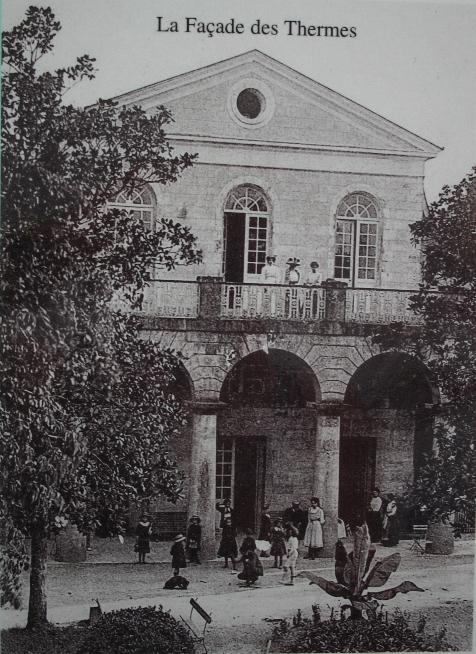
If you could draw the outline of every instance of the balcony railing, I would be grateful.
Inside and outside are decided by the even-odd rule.
[[[148,315],[153,315],[161,317],[169,317],[194,318],[198,316],[199,300],[199,290],[198,283],[194,281],[167,281],[153,280],[150,285],[145,289],[142,312]]]
[[[346,302],[345,313],[346,321],[372,323],[382,323],[399,322],[407,324],[421,324],[421,318],[413,313],[409,308],[409,298],[417,292],[413,290],[357,289],[346,289]]]
[[[287,320],[322,320],[325,316],[325,288],[272,285],[268,286],[251,284],[223,284],[221,317],[238,319],[269,318]]]
[[[305,322],[310,321],[333,320],[360,323],[379,323],[401,322],[407,324],[419,324],[422,320],[409,309],[410,297],[415,294],[416,290],[370,289],[351,289],[338,282],[327,281],[320,287],[225,283],[219,278],[202,277],[195,281],[172,281],[154,280],[145,291],[142,313],[149,316],[180,318],[208,318],[229,320],[270,319]]]

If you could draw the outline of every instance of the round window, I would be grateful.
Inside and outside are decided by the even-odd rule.
[[[269,121],[274,113],[275,103],[274,97],[271,88],[261,80],[252,77],[239,80],[234,84],[230,90],[227,101],[227,106],[230,114],[235,121],[242,126],[253,129],[261,127]]]
[[[246,88],[239,93],[236,100],[237,108],[240,114],[245,118],[253,120],[259,116],[264,109],[265,105],[265,100],[263,95],[257,89],[251,88]]]

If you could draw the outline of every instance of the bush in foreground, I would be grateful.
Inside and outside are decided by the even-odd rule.
[[[193,641],[187,629],[168,613],[160,607],[148,607],[130,608],[103,614],[97,623],[90,628],[88,635],[77,652],[80,654],[193,654],[194,650]]]
[[[425,634],[425,620],[421,618],[415,631],[411,629],[407,617],[398,610],[390,620],[380,612],[373,620],[356,619],[332,619],[321,622],[318,606],[313,606],[314,620],[301,619],[300,613],[293,621],[293,628],[285,621],[275,629],[273,640],[273,651],[278,652],[390,652],[413,651],[448,651],[453,649],[444,641],[445,632],[443,629],[437,636]]]

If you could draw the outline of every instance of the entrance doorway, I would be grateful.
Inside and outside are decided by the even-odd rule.
[[[367,506],[369,502],[375,479],[376,442],[375,438],[361,437],[341,438],[340,445],[340,469],[339,492],[339,515],[346,523],[365,519]]]
[[[259,436],[246,437],[219,439],[217,443],[217,457],[216,480],[217,501],[223,501],[226,497],[230,497],[234,508],[235,524],[238,531],[243,531],[248,528],[257,530],[259,523],[264,496],[266,461],[266,442],[264,438]]]

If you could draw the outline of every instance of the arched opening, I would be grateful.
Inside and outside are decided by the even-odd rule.
[[[357,192],[348,195],[342,199],[337,208],[336,214],[335,233],[334,279],[347,282],[350,287],[373,287],[377,282],[379,235],[379,225],[380,211],[376,200],[369,193]]]
[[[257,528],[262,508],[265,503],[269,504],[271,512],[279,513],[297,497],[306,498],[312,496],[315,441],[315,411],[309,404],[320,400],[319,385],[313,372],[306,362],[290,352],[271,348],[269,352],[257,351],[247,356],[237,363],[224,380],[220,399],[229,406],[218,417],[217,456],[217,501],[231,497],[238,529]]]
[[[184,482],[183,497],[174,504],[161,497],[153,499],[148,503],[147,510],[151,517],[154,531],[158,536],[159,540],[169,540],[179,533],[185,533],[187,525],[187,510],[191,461],[192,421],[191,410],[187,404],[193,399],[193,384],[189,374],[182,362],[177,362],[173,375],[172,381],[168,384],[167,389],[186,410],[187,419],[178,431],[170,437],[167,448],[171,459],[176,461],[178,470],[184,473]]]
[[[225,280],[230,283],[249,283],[259,281],[261,271],[266,261],[266,255],[270,248],[271,231],[270,226],[270,213],[269,202],[264,193],[259,187],[249,184],[236,187],[229,193],[225,202],[224,213],[224,232],[223,269]]]
[[[421,362],[406,354],[393,352],[381,354],[370,359],[360,366],[349,381],[344,402],[352,408],[341,420],[339,511],[344,520],[350,521],[363,518],[373,489],[376,485],[384,495],[389,492],[399,495],[404,494],[411,486],[426,453],[432,450],[432,415],[430,407],[437,401],[437,393],[430,381],[427,370]]]

